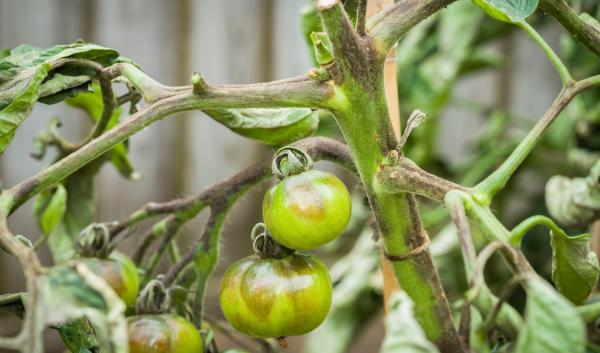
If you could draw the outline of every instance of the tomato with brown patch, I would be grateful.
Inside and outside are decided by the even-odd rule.
[[[326,317],[331,304],[332,294],[332,286],[327,267],[319,260],[310,254],[296,253],[281,259],[263,259],[256,255],[250,256],[235,263],[228,268],[221,283],[220,296],[220,304],[225,317],[235,329],[252,337],[270,338],[303,335],[317,328]]]
[[[308,250],[317,248],[337,238],[345,229],[350,218],[351,210],[351,202],[350,195],[345,185],[334,175],[315,170],[310,170],[298,174],[289,176],[273,187],[266,193],[263,203],[263,218],[271,236],[279,243],[287,248],[299,250]]]
[[[162,314],[158,315],[141,315],[128,318],[128,329],[129,353],[199,353],[204,352],[202,340],[198,331],[192,323],[180,316],[171,314]]]
[[[139,274],[135,265],[130,258],[123,254],[118,252],[113,252],[108,259],[89,258],[85,258],[78,260],[86,265],[96,274],[104,279],[107,283],[124,302],[128,306],[132,306],[135,304],[140,284]]]

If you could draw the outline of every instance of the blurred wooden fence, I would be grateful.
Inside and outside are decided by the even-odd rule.
[[[122,55],[133,59],[157,80],[171,85],[188,84],[191,71],[201,71],[210,83],[245,83],[271,80],[299,74],[310,68],[310,59],[300,32],[298,14],[305,0],[41,0],[0,0],[0,47],[12,47],[25,43],[45,48],[60,43],[68,43],[80,38],[117,49]],[[144,178],[139,182],[124,181],[110,166],[104,167],[98,181],[99,199],[98,220],[117,220],[147,201],[159,201],[196,192],[252,163],[264,150],[255,143],[236,136],[201,113],[195,112],[167,119],[148,128],[131,139],[131,159]],[[517,114],[537,118],[549,104],[560,86],[552,68],[543,55],[523,34],[515,38],[512,59],[514,65],[507,89],[509,105]],[[73,141],[84,135],[90,127],[80,113],[60,104],[51,106],[40,105],[19,129],[14,142],[0,158],[0,179],[5,186],[10,186],[40,170],[52,160],[52,155],[37,162],[29,157],[34,134],[43,127],[51,116],[58,115],[63,122],[62,133]],[[481,125],[478,116],[457,106],[449,108],[442,124],[441,154],[450,161],[458,161],[466,150],[465,136],[472,133],[463,127]],[[499,89],[499,74],[483,74],[461,83],[454,94],[486,102],[495,102]],[[228,232],[239,238],[247,235],[250,224],[258,220],[260,205],[255,192],[253,199],[257,202],[244,202],[234,211],[235,222],[229,222]],[[20,272],[13,259],[0,255],[0,293],[22,289]],[[12,216],[10,222],[13,229],[35,239],[40,233],[31,217],[31,202]],[[0,335],[16,332],[17,327],[9,319],[0,317]],[[224,257],[235,258],[242,256],[246,249],[228,249]],[[556,41],[558,31],[551,29],[543,35]],[[194,223],[188,231],[193,235],[199,232]]]

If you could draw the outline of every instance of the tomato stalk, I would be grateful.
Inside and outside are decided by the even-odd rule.
[[[335,57],[335,70],[331,71],[335,86],[335,94],[329,103],[351,152],[375,216],[388,255],[400,258],[427,240],[416,206],[414,195],[408,194],[395,195],[376,191],[373,186],[374,178],[377,172],[385,163],[389,152],[395,150],[397,140],[391,124],[384,87],[383,67],[387,53],[379,53],[369,49],[370,44],[366,38],[357,36],[339,1],[328,1],[326,7],[322,1],[318,3],[323,26],[331,38]],[[461,352],[462,348],[451,318],[449,307],[430,254],[426,250],[400,261],[394,261],[393,266],[397,279],[419,309],[416,316],[429,339],[436,343],[443,352]]]

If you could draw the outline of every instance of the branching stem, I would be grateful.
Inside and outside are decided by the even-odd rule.
[[[499,168],[473,188],[477,199],[482,205],[489,205],[496,193],[503,189],[510,178],[541,139],[551,124],[576,95],[590,88],[600,84],[600,76],[593,76],[577,82],[572,85],[563,88],[550,107],[534,127],[519,144],[506,160],[501,164]]]

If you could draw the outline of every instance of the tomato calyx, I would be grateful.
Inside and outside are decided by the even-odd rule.
[[[168,289],[160,279],[153,279],[147,284],[141,292],[136,302],[136,312],[138,315],[149,314],[161,314],[165,313],[170,309],[171,303],[171,297]]]
[[[281,180],[288,176],[298,174],[311,169],[313,165],[313,160],[307,152],[297,148],[289,146],[285,146],[278,150],[272,162],[272,174]]]
[[[77,253],[82,257],[93,257],[103,259],[107,259],[112,251],[114,247],[110,240],[110,232],[106,224],[100,223],[93,223],[83,229],[79,235],[76,245]]]
[[[270,236],[269,232],[264,223],[257,223],[253,228],[251,234],[251,240],[252,238],[254,252],[262,259],[281,259],[293,254],[295,250],[285,247],[277,242]]]

